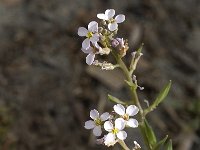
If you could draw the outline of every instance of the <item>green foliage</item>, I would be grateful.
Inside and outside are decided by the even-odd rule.
[[[170,141],[169,139],[165,145],[165,149],[168,150],[173,150],[172,144],[172,140],[170,138]]]
[[[126,105],[126,103],[115,97],[109,94],[108,95],[108,99],[113,102],[120,104]]]
[[[153,148],[153,150],[160,150],[161,148],[165,143],[168,138],[168,135],[166,135],[166,137],[161,140],[157,143],[156,144]]]
[[[145,113],[145,115],[156,108],[165,98],[168,94],[169,91],[171,87],[171,79],[168,84],[164,86],[164,87],[160,92],[155,100],[152,105],[151,105],[146,109],[144,113]]]
[[[157,140],[154,132],[152,128],[149,124],[146,119],[145,119],[143,124],[141,125],[143,134],[144,135],[146,136],[146,144],[148,145],[149,149],[153,149],[151,148],[155,147]]]

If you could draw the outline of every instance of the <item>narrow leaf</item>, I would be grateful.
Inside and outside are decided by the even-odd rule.
[[[168,135],[165,135],[167,136],[160,141],[154,146],[153,150],[160,150],[162,146],[163,146],[166,141],[168,137]]]
[[[113,102],[120,104],[126,105],[126,103],[115,97],[109,94],[108,95],[108,99]]]
[[[165,147],[166,145],[166,150],[173,150],[172,144],[172,140],[171,139],[166,143]]]
[[[145,129],[145,133],[148,140],[149,146],[151,148],[153,148],[154,147],[157,141],[156,138],[154,131],[153,132],[152,128],[147,121],[147,120],[144,121]]]
[[[148,108],[145,110],[145,114],[146,114],[151,111],[155,109],[165,98],[167,96],[171,86],[171,79],[168,84],[165,86],[164,87],[160,92],[159,94],[152,105]]]

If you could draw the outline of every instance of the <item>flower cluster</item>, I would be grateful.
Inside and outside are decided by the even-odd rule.
[[[126,108],[122,105],[121,104],[117,104],[113,106],[114,111],[111,113],[106,112],[101,115],[100,116],[97,110],[94,110],[96,109],[90,111],[90,116],[92,120],[86,121],[84,127],[87,129],[93,129],[93,134],[96,136],[102,136],[102,138],[97,141],[99,141],[107,146],[112,146],[117,142],[120,140],[124,141],[127,137],[127,133],[124,131],[125,127],[130,127],[134,128],[138,127],[138,122],[136,119],[130,118],[138,113],[139,109],[135,105],[131,105]],[[102,134],[104,130],[105,135],[102,135]]]
[[[126,17],[122,14],[115,16],[115,10],[113,9],[108,9],[104,12],[106,13],[101,13],[97,14],[97,18],[101,19],[102,20],[99,25],[96,21],[91,21],[88,25],[88,30],[84,27],[79,27],[78,30],[78,35],[86,38],[84,40],[82,43],[82,51],[87,54],[86,61],[87,64],[90,65],[95,64],[93,65],[98,65],[104,69],[106,69],[101,66],[110,66],[105,68],[107,69],[105,70],[111,70],[115,68],[115,66],[110,63],[108,63],[108,65],[98,62],[98,60],[95,61],[95,55],[109,55],[112,50],[115,49],[121,57],[125,56],[126,52],[127,51],[129,47],[128,46],[127,40],[122,39],[124,38],[115,37],[117,33],[118,29],[118,24],[124,22]]]

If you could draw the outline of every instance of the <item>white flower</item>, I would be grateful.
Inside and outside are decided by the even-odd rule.
[[[87,129],[93,129],[93,134],[96,136],[100,136],[102,132],[101,127],[103,124],[103,122],[107,120],[108,118],[109,120],[109,115],[110,117],[109,113],[106,112],[104,113],[99,117],[99,114],[97,110],[94,109],[90,111],[90,117],[94,120],[90,120],[85,122],[85,126],[83,126]]]
[[[128,106],[126,110],[125,109],[123,105],[119,104],[115,105],[114,104],[114,108],[113,106],[115,112],[120,115],[120,117],[124,119],[126,123],[127,126],[134,128],[138,127],[138,121],[135,119],[129,117],[132,116],[136,115],[139,111],[138,107],[134,105],[132,105]]]
[[[115,10],[113,9],[108,9],[104,12],[106,13],[104,15],[103,13],[97,14],[97,17],[100,19],[107,20],[111,23],[108,24],[108,29],[111,31],[113,31],[117,29],[118,27],[118,23],[120,23],[124,22],[125,18],[125,15],[122,14],[118,15],[114,18],[113,18],[115,14]]]
[[[84,27],[79,27],[78,30],[78,34],[79,36],[83,36],[87,37],[82,43],[82,48],[87,49],[89,48],[90,44],[90,42],[94,43],[98,41],[99,41],[98,27],[98,23],[95,21],[93,21],[88,24],[88,29],[87,29]]]
[[[104,124],[104,129],[109,132],[106,136],[105,134],[104,143],[107,146],[112,146],[119,140],[117,139],[124,140],[125,140],[127,136],[127,133],[124,131],[123,130],[125,127],[125,121],[121,118],[119,118],[115,120],[115,125],[111,124],[113,123],[109,121],[106,121]]]
[[[92,46],[88,46],[90,47],[86,49],[82,48],[81,50],[85,53],[88,54],[86,58],[86,62],[88,65],[92,65],[94,61],[95,57],[95,53],[96,54],[100,53],[98,52],[103,50],[102,49],[98,44],[96,41],[95,44],[94,42]]]

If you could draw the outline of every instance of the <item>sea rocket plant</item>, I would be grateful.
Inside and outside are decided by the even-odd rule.
[[[125,127],[125,122],[122,118],[118,118],[115,120],[115,124],[113,125],[114,124],[110,121],[106,121],[104,124],[104,126],[105,130],[109,132],[105,137],[105,145],[109,146],[113,146],[117,141],[118,139],[121,140],[125,140],[127,136],[127,133],[124,131],[123,130]]]
[[[123,105],[119,104],[118,104],[114,106],[114,110],[119,116],[120,114],[120,116],[124,121],[127,126],[134,128],[138,127],[138,121],[135,119],[129,117],[136,115],[139,111],[139,109],[134,105],[132,105],[128,106],[126,110],[125,109]]]
[[[138,82],[135,75],[133,74],[135,70],[139,60],[143,54],[141,52],[142,46],[136,51],[130,53],[131,61],[129,66],[124,63],[123,59],[126,55],[129,48],[128,44],[128,40],[117,36],[118,24],[125,21],[125,16],[121,14],[113,18],[115,14],[115,9],[107,9],[105,13],[101,13],[97,14],[97,18],[101,19],[101,22],[99,24],[95,21],[91,21],[88,25],[88,30],[84,27],[78,27],[78,35],[86,38],[82,43],[82,51],[87,54],[86,61],[87,65],[94,65],[101,68],[103,70],[112,70],[118,67],[122,70],[126,78],[125,82],[129,88],[130,92],[131,100],[129,101],[124,101],[108,94],[108,99],[116,103],[113,107],[113,109],[110,113],[106,112],[101,115],[100,116],[98,111],[94,109],[90,111],[90,116],[91,120],[86,121],[84,127],[87,129],[92,129],[94,135],[100,138],[96,141],[107,146],[113,146],[118,143],[126,150],[130,150],[123,140],[127,139],[128,133],[126,133],[126,127],[136,128],[139,127],[145,143],[147,148],[150,150],[155,150],[163,148],[165,145],[172,150],[171,140],[169,140],[167,136],[162,140],[157,142],[155,134],[148,122],[146,118],[147,114],[152,111],[161,103],[168,93],[171,85],[171,81],[163,88],[154,102],[149,106],[149,101],[145,109],[141,106],[140,101],[137,94],[137,89],[143,90],[144,88],[138,85]],[[96,56],[101,55],[109,55],[111,54],[117,63],[114,64],[105,60],[100,62]],[[135,146],[131,150],[140,150],[141,148],[139,144],[135,140],[134,142]],[[137,120],[131,117],[137,115]]]
[[[99,36],[97,32],[98,32],[98,23],[94,21],[93,21],[89,23],[88,26],[88,30],[84,27],[80,27],[78,30],[78,35],[80,36],[84,36],[87,38],[83,41],[82,45],[82,48],[87,49],[90,47],[90,42],[94,43],[98,41],[99,40]]]
[[[104,113],[100,116],[99,117],[99,113],[98,111],[94,109],[95,110],[91,110],[90,112],[90,116],[93,120],[86,121],[85,124],[85,128],[88,129],[93,129],[93,134],[96,136],[100,136],[102,134],[102,130],[101,129],[104,121],[108,120],[110,115],[108,115],[110,114],[106,112]]]
[[[125,18],[125,16],[121,14],[116,16],[117,17],[113,18],[115,14],[115,10],[113,9],[109,9],[105,11],[105,14],[102,13],[98,14],[97,15],[98,18],[104,20],[108,21],[108,29],[111,31],[117,30],[118,26],[118,23],[120,23],[124,22]]]
[[[108,133],[103,136],[103,141],[106,146],[112,146],[117,142],[120,140],[125,140],[127,136],[127,134],[124,130],[126,126],[135,128],[138,127],[138,123],[136,119],[129,119],[129,116],[132,116],[137,114],[138,112],[138,108],[134,105],[127,106],[126,112],[125,114],[125,109],[123,105],[119,104],[118,104],[113,107],[114,109],[115,110],[111,113],[110,114],[107,112],[103,113],[100,117],[98,111],[94,109],[90,111],[90,116],[93,120],[86,121],[84,127],[87,129],[93,129],[93,134],[96,136],[101,136],[102,132],[102,127],[104,127],[104,134],[107,130]]]

